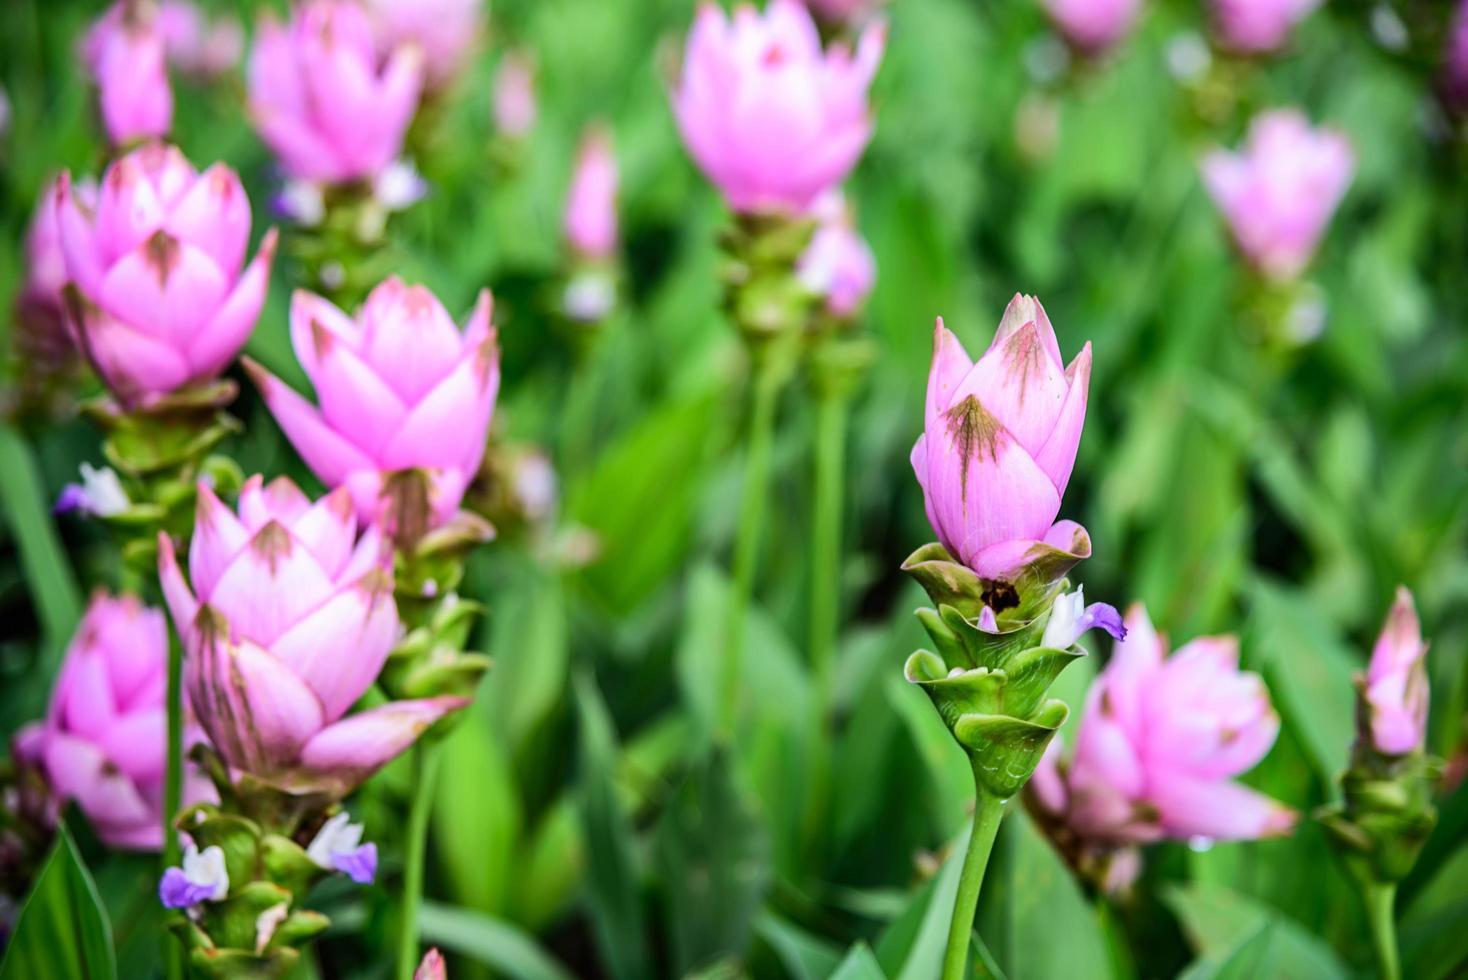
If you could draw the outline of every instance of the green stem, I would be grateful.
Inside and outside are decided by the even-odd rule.
[[[595,420],[600,373],[599,364],[603,324],[595,327],[573,326],[580,333],[574,339],[575,346],[574,361],[562,419],[561,444],[561,474],[566,483],[586,472],[593,454],[591,449]]]
[[[1380,980],[1400,980],[1401,975],[1394,919],[1394,904],[1397,885],[1368,882],[1362,886],[1362,895],[1367,909]]]
[[[989,858],[1004,811],[1004,801],[990,794],[979,783],[977,787],[974,822],[958,886],[944,959],[942,980],[963,980],[981,886]]]
[[[722,741],[731,743],[737,719],[744,628],[755,576],[768,496],[769,471],[775,412],[783,377],[773,351],[765,351],[755,357],[752,408],[734,561],[734,580],[729,602],[721,674],[721,703],[716,735]]]
[[[183,653],[180,639],[172,628],[168,632],[168,652],[166,692],[167,746],[163,815],[163,863],[166,868],[180,863],[180,848],[173,822],[182,808],[183,749],[182,672]],[[182,950],[175,936],[166,930],[163,938],[166,969],[169,980],[177,980],[183,976]]]
[[[405,844],[405,858],[397,966],[397,980],[411,980],[419,961],[419,910],[422,896],[428,823],[432,807],[435,778],[441,751],[441,743],[427,744],[421,742],[414,747],[414,783]]]

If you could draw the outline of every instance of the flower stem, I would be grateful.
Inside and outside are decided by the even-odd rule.
[[[423,887],[427,832],[437,768],[441,752],[441,743],[426,744],[420,741],[413,749],[414,780],[405,845],[405,860],[396,976],[400,980],[411,980],[419,959],[419,910]]]
[[[1362,888],[1362,895],[1366,905],[1378,967],[1379,980],[1400,980],[1401,975],[1394,919],[1394,904],[1396,893],[1396,885],[1376,882],[1364,882]]]
[[[173,629],[169,629],[166,692],[167,745],[163,816],[163,863],[166,868],[180,863],[180,847],[173,823],[182,807],[183,755],[182,665],[183,653],[180,639]],[[177,980],[183,976],[182,950],[177,940],[171,932],[164,932],[164,958],[168,980]]]
[[[977,787],[974,822],[958,886],[944,959],[942,980],[963,980],[980,890],[989,858],[1004,811],[1004,801],[987,792],[980,783]]]
[[[784,376],[776,357],[767,352],[755,358],[751,415],[733,570],[734,579],[728,607],[721,675],[721,701],[716,735],[723,743],[732,741],[737,718],[744,629],[756,571],[768,496],[769,471],[775,411]]]

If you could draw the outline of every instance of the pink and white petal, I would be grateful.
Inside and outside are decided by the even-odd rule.
[[[235,634],[266,646],[330,597],[334,590],[331,579],[312,553],[282,524],[272,521],[261,528],[221,575],[208,603],[224,616]]]
[[[272,262],[277,248],[278,232],[273,227],[265,235],[256,255],[208,321],[194,338],[188,349],[188,360],[196,377],[212,377],[225,369],[247,342],[257,323],[267,295]]]
[[[84,296],[93,297],[100,295],[100,287],[105,269],[96,240],[93,215],[84,212],[82,204],[74,196],[70,172],[63,172],[57,181],[53,206],[56,210],[58,238],[68,280],[75,283]]]
[[[1088,341],[1066,371],[1066,378],[1069,388],[1051,433],[1036,456],[1036,462],[1051,479],[1058,492],[1063,496],[1071,475],[1085,420],[1092,363],[1092,349]]]
[[[297,289],[292,294],[289,315],[289,328],[293,349],[300,364],[315,385],[320,373],[320,355],[323,349],[339,343],[359,352],[365,345],[362,330],[354,320],[327,299],[302,289]]]
[[[337,488],[314,503],[290,523],[293,534],[311,550],[321,566],[334,581],[338,581],[341,570],[351,555],[356,537],[357,525],[353,501],[349,489],[343,486]]]
[[[117,319],[92,309],[77,326],[82,345],[93,365],[109,387],[125,402],[130,403],[149,393],[173,391],[190,379],[190,368],[180,352],[167,342],[136,330]]]
[[[245,546],[252,533],[217,496],[207,483],[200,482],[196,491],[196,520],[189,556],[189,575],[195,592],[203,602],[208,602],[218,578]]]
[[[322,728],[322,705],[307,685],[271,653],[247,639],[233,644],[217,631],[208,631],[200,657],[192,658],[189,688],[195,711],[213,743],[233,766],[266,775],[292,765],[303,745]]]
[[[107,169],[100,183],[94,228],[95,242],[100,263],[105,268],[140,245],[162,227],[167,215],[153,182],[149,179],[140,152],[124,156]]]
[[[1037,324],[1031,320],[991,347],[961,382],[953,397],[956,402],[973,395],[1009,430],[1028,453],[1037,455],[1054,429],[1069,390],[1062,367],[1046,353]]]
[[[227,284],[219,268],[207,254],[195,246],[161,233],[121,257],[104,276],[99,304],[112,315],[168,344],[182,357],[211,318],[226,294]]]
[[[337,574],[336,581],[339,586],[357,583],[365,576],[375,573],[387,574],[390,583],[393,567],[393,544],[376,524],[367,526],[347,563]],[[375,507],[378,499],[377,494],[374,490],[369,496]]]
[[[64,690],[64,695],[59,698],[60,724],[69,731],[92,740],[98,739],[117,719],[117,709],[106,662],[100,651],[89,648],[71,651],[63,684],[58,684],[59,692]]]
[[[301,767],[348,789],[357,785],[409,747],[438,720],[468,704],[468,698],[444,696],[430,699],[393,702],[349,717],[323,729],[306,744],[300,755]]]
[[[1114,643],[1111,659],[1102,675],[1105,681],[1107,702],[1113,715],[1131,732],[1142,731],[1148,693],[1164,661],[1167,643],[1155,630],[1144,606],[1136,602],[1126,612],[1123,623],[1127,631],[1125,638]]]
[[[97,743],[108,760],[132,780],[142,783],[161,780],[166,770],[167,742],[167,717],[165,708],[161,704],[154,709],[129,713],[118,717],[98,739]]]
[[[298,117],[284,113],[265,105],[255,103],[250,106],[250,113],[260,137],[278,156],[283,167],[290,176],[307,181],[334,183],[357,176],[343,162],[332,143]]]
[[[166,533],[160,531],[158,543],[159,551],[159,571],[161,591],[174,623],[183,641],[185,650],[193,651],[194,624],[198,613],[199,604],[184,577],[177,561],[174,545]]]
[[[266,484],[262,476],[257,474],[248,479],[241,491],[238,505],[241,519],[251,535],[274,519],[290,528],[309,511],[312,505],[310,498],[291,480],[284,476],[277,477]]]
[[[955,335],[945,327],[943,319],[939,317],[936,321],[934,336],[934,347],[927,386],[925,410],[925,429],[931,432],[936,422],[941,424],[941,416],[952,405],[958,386],[973,367],[973,363]]]
[[[44,762],[47,778],[54,792],[63,799],[74,800],[94,823],[107,822],[141,822],[154,816],[132,782],[112,765],[97,746],[81,739],[56,731],[47,741]]]
[[[399,634],[399,622],[389,580],[383,574],[346,588],[278,638],[272,647],[274,654],[310,687],[321,701],[325,724],[338,720],[374,682]]]
[[[449,314],[435,296],[423,286],[405,287],[394,279],[382,284],[370,294],[361,314],[365,336],[364,359],[390,384],[406,405],[414,404],[453,371],[460,361],[465,342]]]
[[[336,432],[327,424],[318,409],[249,358],[244,358],[242,363],[286,436],[313,472],[327,485],[333,487],[344,484],[350,475],[363,471],[374,472],[377,466],[365,453]]]
[[[473,469],[481,458],[500,378],[497,345],[490,338],[465,355],[456,369],[421,400],[413,408],[380,457],[386,471],[416,467],[452,469]]]
[[[1237,783],[1199,779],[1190,775],[1174,773],[1153,774],[1148,797],[1162,815],[1162,822],[1169,835],[1180,838],[1198,837],[1216,841],[1243,840],[1286,834],[1293,828],[1296,816],[1295,812],[1273,799]]]
[[[223,163],[216,163],[204,172],[183,195],[168,215],[162,227],[176,238],[192,243],[210,255],[228,280],[233,280],[240,270],[248,242],[251,220],[251,208],[243,187],[234,171]]]
[[[402,425],[408,414],[408,408],[388,383],[353,349],[335,342],[330,333],[317,327],[312,336],[317,371],[313,380],[322,415],[330,426],[374,458],[380,459],[384,449]]]

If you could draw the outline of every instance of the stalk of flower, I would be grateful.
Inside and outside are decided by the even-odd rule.
[[[943,970],[945,980],[963,977],[979,889],[1006,801],[1024,787],[1069,710],[1064,702],[1046,697],[1047,689],[1065,666],[1086,653],[1075,642],[1089,628],[1100,627],[1118,637],[1125,635],[1116,609],[1104,604],[1085,605],[1079,590],[1066,594],[1066,572],[1091,553],[1086,529],[1071,521],[1056,521],[1083,428],[1091,369],[1090,344],[1066,367],[1048,317],[1037,299],[1017,295],[1007,308],[988,351],[975,363],[939,319],[927,392],[924,431],[912,451],[912,464],[923,492],[929,522],[940,540],[914,551],[902,567],[926,589],[935,606],[916,612],[937,650],[918,650],[907,659],[904,675],[929,696],[949,730],[971,760],[976,789],[975,817],[957,893]]]
[[[745,479],[734,562],[734,585],[725,640],[717,734],[729,738],[735,725],[745,612],[753,587],[766,504],[770,445],[778,396],[796,366],[800,343],[816,300],[795,271],[815,229],[809,213],[816,201],[843,181],[861,157],[873,128],[867,93],[885,47],[885,26],[874,22],[862,32],[854,51],[840,43],[825,50],[809,11],[796,0],[773,0],[763,12],[741,5],[731,18],[712,2],[701,5],[688,39],[681,75],[671,95],[673,111],[686,148],[706,177],[720,190],[735,219],[723,237],[726,310],[750,350],[754,374]]]
[[[1428,754],[1425,749],[1429,700],[1426,658],[1428,650],[1410,591],[1401,586],[1373,650],[1367,671],[1357,677],[1357,735],[1349,768],[1341,777],[1342,800],[1322,808],[1316,816],[1330,832],[1338,854],[1359,888],[1367,909],[1381,977],[1394,980],[1401,975],[1394,924],[1394,902],[1398,883],[1410,873],[1437,820],[1434,793],[1443,768],[1442,761]]]
[[[1200,637],[1168,655],[1166,640],[1157,633],[1144,608],[1137,604],[1126,613],[1124,638],[1116,643],[1111,661],[1089,690],[1072,757],[1064,761],[1059,740],[1053,741],[1026,789],[1025,804],[1078,876],[1102,894],[1127,888],[1142,869],[1138,846],[1166,839],[1190,841],[1246,840],[1289,833],[1297,816],[1288,808],[1231,780],[1258,763],[1274,744],[1280,725],[1260,676],[1238,670],[1238,644],[1233,636]]]
[[[98,106],[105,131],[112,146],[123,149],[142,141],[166,137],[172,125],[173,97],[167,74],[166,41],[158,5],[152,0],[118,0],[95,22],[83,40],[80,53],[98,88]]]
[[[248,109],[256,130],[277,157],[287,181],[277,205],[294,223],[291,252],[304,266],[316,288],[339,302],[357,302],[386,272],[391,259],[383,250],[388,216],[420,199],[427,188],[411,164],[401,159],[406,133],[418,106],[426,68],[424,50],[414,41],[384,46],[367,11],[351,0],[311,0],[294,8],[290,22],[283,25],[268,15],[262,18],[247,65]]]

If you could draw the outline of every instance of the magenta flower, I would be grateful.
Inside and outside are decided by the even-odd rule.
[[[535,123],[538,114],[535,90],[534,65],[531,56],[523,51],[509,51],[503,56],[495,77],[492,108],[495,127],[500,133],[515,139],[527,137]]]
[[[1068,764],[1061,762],[1057,740],[1035,774],[1031,789],[1040,805],[1081,839],[1099,847],[1117,847],[1168,838],[1224,840],[1249,839],[1286,833],[1294,826],[1294,811],[1231,780],[1259,762],[1274,743],[1280,725],[1260,676],[1238,670],[1237,642],[1232,636],[1198,637],[1168,657],[1165,639],[1158,635],[1143,608],[1136,604],[1125,617],[1126,637],[1115,644],[1112,660],[1091,687],[1080,722],[1074,755]]]
[[[808,290],[823,298],[826,310],[836,318],[852,317],[861,306],[873,287],[876,277],[875,259],[870,248],[855,227],[850,211],[842,195],[834,190],[817,202],[814,211],[820,223],[797,265],[797,275]]]
[[[1405,587],[1399,587],[1394,602],[1373,651],[1363,690],[1373,746],[1384,755],[1405,755],[1422,748],[1425,740],[1429,693],[1425,661],[1428,645],[1423,638],[1412,595]]]
[[[584,135],[578,156],[565,210],[564,229],[567,240],[577,253],[588,258],[606,258],[616,251],[618,238],[617,192],[618,188],[618,170],[610,133],[604,127],[593,127]]]
[[[425,83],[429,88],[439,88],[453,79],[465,65],[481,34],[482,0],[367,0],[367,7],[376,24],[380,46],[389,50],[408,44],[417,45],[424,53]]]
[[[1468,110],[1468,0],[1464,0],[1459,5],[1451,23],[1443,54],[1443,61],[1438,86],[1444,103],[1451,109],[1458,112]]]
[[[1051,323],[1037,299],[1017,294],[1008,306],[988,351],[973,363],[955,336],[938,319],[926,400],[925,431],[913,448],[911,462],[923,491],[929,523],[948,552],[983,578],[1002,577],[1024,564],[1038,546],[1050,545],[1067,552],[1084,530],[1072,521],[1054,522],[1070,476],[1084,423],[1091,367],[1091,349],[1088,342],[1068,367],[1064,364]]]
[[[344,0],[310,0],[295,9],[289,25],[282,25],[268,16],[261,21],[247,68],[250,112],[261,139],[274,151],[289,176],[324,183],[344,183],[373,177],[397,158],[418,103],[423,77],[423,53],[415,44],[395,47],[380,65],[377,44],[368,15],[358,4]]]
[[[463,334],[434,295],[422,286],[409,287],[394,276],[373,289],[354,321],[321,297],[300,290],[294,295],[290,315],[291,335],[296,354],[317,392],[319,409],[251,361],[245,363],[281,428],[312,470],[329,486],[348,488],[363,523],[377,519],[385,478],[398,470],[421,469],[429,473],[432,514],[439,524],[453,515],[482,458],[500,380],[497,335],[491,323],[492,298],[483,290]]]
[[[1119,42],[1133,29],[1141,7],[1141,0],[1042,0],[1045,11],[1054,25],[1074,48],[1089,55],[1099,55]]]
[[[1202,171],[1206,188],[1229,224],[1238,249],[1263,274],[1279,281],[1297,277],[1308,263],[1329,219],[1350,183],[1354,168],[1354,155],[1346,136],[1332,129],[1312,129],[1304,115],[1294,110],[1277,110],[1261,114],[1252,122],[1244,152],[1213,151],[1203,160]]]
[[[56,363],[65,360],[75,352],[75,344],[66,327],[63,290],[68,280],[64,255],[62,251],[56,206],[58,181],[50,181],[40,195],[25,238],[25,279],[18,294],[16,306],[18,319],[28,327],[25,337],[49,363]],[[96,186],[89,181],[74,185],[73,191],[88,209],[96,208]]]
[[[185,684],[196,714],[219,754],[233,767],[290,790],[344,795],[415,741],[432,724],[467,701],[454,697],[392,702],[347,717],[346,712],[373,683],[401,632],[390,570],[391,550],[375,527],[359,539],[349,492],[341,488],[313,503],[286,477],[265,485],[257,475],[245,483],[236,515],[201,483],[187,582],[167,536],[160,536],[160,575],[164,594],[187,651]]]
[[[166,761],[167,631],[162,614],[130,596],[114,598],[100,592],[94,596],[68,650],[54,688],[46,720],[27,727],[16,739],[18,756],[39,768],[58,800],[76,802],[102,840],[110,847],[133,850],[159,850],[163,844],[162,815]],[[185,795],[190,804],[214,799],[212,787],[191,768],[186,772]]]
[[[150,3],[116,2],[90,28],[82,43],[82,56],[98,86],[101,115],[110,141],[119,147],[137,140],[166,136],[172,126],[173,98],[167,74],[165,40],[159,24],[157,7]]]
[[[876,23],[862,32],[855,54],[839,43],[823,53],[820,38],[808,10],[795,0],[773,0],[762,14],[746,4],[736,9],[731,21],[715,3],[702,3],[688,40],[681,79],[672,96],[674,114],[687,150],[734,210],[805,212],[822,193],[839,185],[852,170],[869,141],[873,126],[866,96],[885,47],[885,27]]]
[[[1223,48],[1243,54],[1261,54],[1276,50],[1285,44],[1293,27],[1319,5],[1320,0],[1212,0],[1212,20],[1215,37]]]
[[[253,261],[242,269],[250,232],[251,207],[236,173],[219,163],[199,175],[176,147],[151,143],[116,161],[105,173],[93,209],[85,193],[73,194],[70,174],[61,175],[55,195],[58,229],[68,277],[76,292],[67,301],[69,325],[105,383],[127,404],[216,377],[233,359],[253,329],[265,299],[276,240],[274,229],[267,233]]]
[[[192,0],[163,0],[159,6],[158,26],[164,38],[167,60],[183,73],[205,79],[216,77],[232,69],[239,63],[244,43],[243,32],[237,19],[227,14],[217,14],[211,18],[206,16]]]

